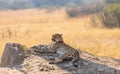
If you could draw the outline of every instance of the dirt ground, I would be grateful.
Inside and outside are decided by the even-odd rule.
[[[52,57],[48,54],[32,54],[27,57],[22,64],[18,65],[14,66],[16,67],[8,68],[0,68],[0,74],[120,74],[120,60],[118,59],[110,58],[106,57],[102,57],[94,56],[86,52],[81,52],[83,53],[80,53],[81,58],[80,61],[77,62],[79,66],[80,67],[75,67],[70,65],[68,61],[62,62],[63,63],[53,64],[49,64],[49,62],[48,58]]]

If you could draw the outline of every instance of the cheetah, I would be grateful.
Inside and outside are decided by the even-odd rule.
[[[61,62],[65,60],[69,60],[70,61],[70,65],[72,65],[76,67],[77,67],[76,63],[79,59],[80,58],[79,53],[79,51],[70,46],[65,43],[64,42],[62,36],[62,34],[57,33],[52,35],[52,39],[51,39],[53,43],[54,41],[53,47],[52,45],[52,50],[56,52],[55,59],[52,63],[54,63]],[[57,58],[56,59],[56,57],[57,57]]]
[[[34,52],[41,53],[54,53],[54,51],[49,49],[53,48],[52,47],[52,45],[36,45],[38,46],[34,46],[29,49],[33,50]]]

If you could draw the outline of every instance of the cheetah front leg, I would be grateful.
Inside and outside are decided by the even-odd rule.
[[[48,62],[51,64],[55,64],[60,63],[63,61],[62,56],[58,55],[60,54],[55,54],[53,57],[52,61]]]
[[[79,67],[79,68],[83,66],[83,59],[79,58],[74,58],[69,62],[70,64],[71,65],[75,67]]]
[[[69,62],[71,66],[78,67],[78,65],[77,65],[75,60],[73,60]]]

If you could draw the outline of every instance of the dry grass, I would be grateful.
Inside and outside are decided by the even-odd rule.
[[[64,9],[53,11],[55,12],[49,12],[45,10],[29,9],[31,10],[27,10],[9,11],[4,11],[0,12],[0,46],[1,50],[0,53],[1,55],[4,48],[5,43],[10,42],[15,42],[23,44],[29,47],[35,45],[43,44],[47,44],[51,43],[51,35],[55,33],[62,33],[64,38],[65,42],[78,49],[80,49],[91,53],[96,55],[113,57],[120,58],[120,53],[119,55],[120,49],[120,30],[118,29],[111,29],[113,30],[107,29],[99,29],[91,28],[91,25],[89,24],[90,18],[90,16],[87,16],[75,19],[69,19],[64,11]]]

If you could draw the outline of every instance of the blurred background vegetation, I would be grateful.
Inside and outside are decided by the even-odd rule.
[[[104,27],[111,28],[116,28],[114,27],[120,28],[120,3],[113,3],[115,4],[110,4],[104,8],[102,12],[98,15],[99,20],[100,20]]]
[[[23,44],[28,46],[29,47],[39,44],[43,43],[44,44],[49,43],[51,42],[50,38],[53,33],[58,32],[62,33],[66,42],[67,43],[74,47],[78,49],[81,49],[90,53],[102,56],[106,56],[120,58],[120,53],[119,55],[120,49],[120,0],[0,0],[0,41],[1,39],[0,46],[1,50],[0,51],[0,56],[4,48],[4,44],[8,42],[15,42]]]
[[[102,7],[101,3],[104,4],[102,3],[106,4],[111,3],[120,2],[120,0],[61,0],[63,1],[59,0],[0,0],[0,8],[1,10],[6,9],[15,9],[13,10],[17,9],[21,9],[32,8],[55,8],[66,7],[64,6],[68,7],[73,6],[71,7],[76,6],[78,7],[79,6],[87,5],[85,6],[89,5],[91,8],[91,6],[95,6],[97,3],[97,7],[99,7],[100,4]]]
[[[99,25],[95,22],[97,18],[98,20],[99,18],[99,20],[102,24],[102,26],[109,28],[120,27],[120,0],[61,0],[63,1],[59,0],[0,0],[0,10],[6,10],[10,9],[14,10],[23,9],[38,8],[41,9],[47,8],[49,10],[53,9],[64,8],[62,7],[66,8],[66,11],[68,15],[70,18],[74,18],[86,15],[97,13],[97,16],[99,17],[95,18],[93,17],[91,21],[94,27],[98,26]]]

